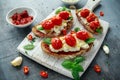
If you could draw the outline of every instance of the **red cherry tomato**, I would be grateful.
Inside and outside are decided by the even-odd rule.
[[[89,35],[87,31],[83,30],[79,31],[76,33],[76,36],[78,39],[85,40],[89,38]]]
[[[58,16],[56,16],[52,18],[51,21],[52,21],[54,25],[61,25],[62,21],[62,18]]]
[[[69,17],[69,12],[65,11],[61,11],[59,14],[59,15],[62,19],[67,20]]]
[[[43,21],[41,25],[42,25],[42,26],[45,30],[49,30],[54,27],[54,25],[52,21],[50,20],[46,20],[44,21]]]
[[[67,34],[67,30],[65,29],[62,30],[63,35],[66,35]]]
[[[94,21],[96,17],[95,14],[91,13],[86,19],[87,19],[87,23],[88,22]]]
[[[70,34],[68,35],[66,35],[65,38],[66,43],[70,46],[73,47],[76,45],[76,39]]]
[[[96,64],[95,66],[94,64],[94,71],[98,73],[102,72],[101,71],[101,70],[100,66]]]
[[[28,12],[26,11],[28,10],[24,10],[21,14],[20,12],[21,17],[25,18],[29,16]]]
[[[28,66],[24,66],[23,69],[24,74],[28,74],[29,72],[29,67]]]
[[[100,12],[100,16],[104,16],[104,14],[101,10]]]
[[[33,38],[31,34],[30,35],[29,34],[27,38],[29,39],[27,40],[32,40]]]
[[[58,38],[52,38],[51,43],[54,49],[58,49],[62,48],[62,41]]]
[[[84,9],[80,11],[80,15],[84,18],[85,18],[89,15],[90,11],[88,9]]]
[[[44,78],[48,78],[48,73],[45,71],[40,71],[40,76]]]
[[[93,22],[89,22],[91,23],[89,24],[91,29],[95,31],[100,25],[99,21],[91,21]]]

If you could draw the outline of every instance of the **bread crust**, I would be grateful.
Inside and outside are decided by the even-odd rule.
[[[92,47],[93,45],[93,43],[89,44],[89,48],[87,49],[80,49],[79,51],[73,52],[62,52],[64,51],[58,52],[53,52],[49,49],[49,45],[48,45],[42,41],[41,43],[41,47],[43,51],[47,54],[56,58],[60,58],[58,59],[62,58],[67,59],[75,58],[74,57],[82,55],[89,51]]]
[[[85,24],[81,19],[81,16],[77,15],[79,14],[79,10],[76,10],[76,15],[79,21],[84,27],[85,29],[94,34],[98,35],[99,33],[94,31],[94,30],[91,29],[89,25]],[[103,29],[100,25],[100,27],[103,33]]]

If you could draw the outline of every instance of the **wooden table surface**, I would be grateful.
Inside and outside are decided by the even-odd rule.
[[[23,63],[20,67],[16,68],[10,65],[12,64],[10,64],[11,60],[12,60],[19,55],[21,54],[17,52],[17,47],[28,33],[31,31],[32,26],[39,23],[42,20],[48,15],[56,8],[60,6],[66,6],[59,0],[52,0],[54,1],[48,0],[0,0],[0,44],[0,80],[73,80],[69,78],[51,70],[37,63],[22,55],[21,55],[23,58]],[[120,0],[102,0],[102,1],[99,6],[95,9],[95,12],[98,16],[100,11],[103,11],[105,15],[103,16],[105,17],[100,17],[100,18],[109,22],[110,24],[110,28],[106,37],[103,43],[103,45],[106,44],[108,45],[110,49],[110,53],[109,56],[105,55],[104,51],[102,50],[102,46],[98,53],[89,67],[85,72],[81,78],[81,80],[120,80],[120,74],[119,76],[120,70],[120,46],[120,18]],[[7,12],[13,8],[18,7],[20,6],[26,6],[31,7],[35,9],[37,13],[37,17],[33,24],[26,28],[20,29],[21,28],[16,28],[10,25],[6,22],[6,16]],[[101,74],[98,74],[94,72],[93,67],[95,64],[99,64],[100,65],[102,70]],[[44,79],[39,76],[39,72],[42,70],[44,70],[48,72],[49,76],[47,79]],[[22,67],[26,65],[30,67],[30,72],[28,75],[24,75],[22,71]],[[76,5],[78,9],[84,6],[87,0],[82,0]]]

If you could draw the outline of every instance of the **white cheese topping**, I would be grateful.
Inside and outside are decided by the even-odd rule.
[[[60,37],[61,42],[62,40],[63,45],[61,49],[57,49],[57,50],[53,48],[51,44],[50,45],[49,47],[51,51],[56,52],[62,51],[66,52],[73,51],[80,51],[80,48],[87,49],[89,48],[89,45],[84,41],[77,38],[76,38],[75,34],[72,35],[75,37],[76,41],[76,45],[73,47],[69,46],[65,41],[64,37]]]

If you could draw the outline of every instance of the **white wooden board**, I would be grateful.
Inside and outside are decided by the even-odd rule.
[[[43,52],[40,45],[40,41],[43,39],[41,38],[36,37],[35,44],[34,42],[35,48],[32,50],[28,51],[27,50],[28,54],[25,53],[26,50],[23,49],[23,46],[29,43],[30,43],[26,37],[20,44],[17,49],[18,51],[22,53],[22,54],[35,61],[39,63],[40,64],[44,65],[44,66],[49,68],[55,71],[71,78],[73,78],[70,71],[62,67],[61,64],[63,61],[63,59],[59,59],[49,56]],[[82,65],[84,69],[85,70],[86,70],[94,58],[98,51],[106,35],[109,28],[109,23],[105,21],[101,20],[100,21],[100,22],[103,27],[103,33],[97,36],[96,37],[95,35],[96,39],[94,43],[94,46],[90,51],[86,53],[85,57],[86,59],[82,64]],[[75,14],[75,10],[70,10],[72,11],[73,19],[74,17],[74,22],[73,27],[74,25],[73,30],[74,28],[79,26],[81,28],[79,29],[84,29],[82,25],[79,23],[77,18]],[[47,18],[48,18],[53,15],[54,15],[54,10],[53,13],[50,14]],[[31,33],[34,37],[35,36],[31,31],[30,35]],[[83,73],[85,72],[81,73],[80,72],[80,77]]]

